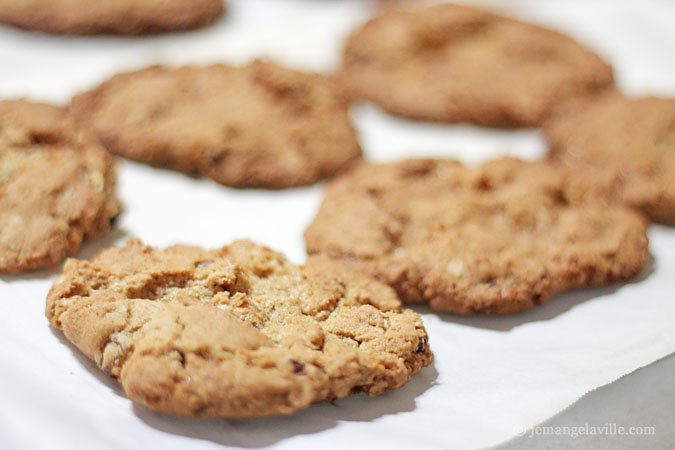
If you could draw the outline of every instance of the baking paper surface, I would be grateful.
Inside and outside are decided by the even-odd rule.
[[[652,261],[635,281],[603,288],[578,290],[556,296],[548,304],[520,314],[501,317],[462,317],[434,314],[420,307],[435,356],[434,364],[418,373],[405,387],[374,399],[359,395],[311,407],[292,416],[250,420],[202,420],[168,417],[131,404],[115,381],[107,377],[51,327],[44,315],[44,299],[58,270],[45,270],[18,276],[0,276],[0,433],[3,449],[220,449],[231,447],[282,449],[352,448],[429,449],[478,448],[499,444],[567,407],[585,393],[675,351],[675,229],[652,224],[649,233]],[[0,27],[0,97],[20,97],[65,104],[72,94],[94,86],[117,71],[135,69],[154,63],[244,63],[255,57],[266,57],[300,69],[329,70],[336,66],[343,37],[366,18],[375,4],[364,0],[303,1],[231,0],[229,15],[204,30],[139,38],[101,37],[58,37]],[[302,234],[320,202],[322,186],[278,191],[228,189],[213,182],[125,161],[120,164],[119,191],[125,208],[111,234],[85,245],[76,257],[89,258],[108,245],[120,245],[133,235],[159,247],[179,242],[216,247],[245,236],[284,252],[296,263],[305,258]],[[675,96],[675,4],[667,1],[494,1],[489,4],[507,13],[566,31],[613,63],[618,85],[628,94]],[[531,160],[542,156],[546,145],[538,131],[507,131],[467,126],[447,126],[412,122],[388,116],[372,106],[360,105],[352,112],[367,159],[383,161],[416,156],[455,157],[472,164],[507,153]]]

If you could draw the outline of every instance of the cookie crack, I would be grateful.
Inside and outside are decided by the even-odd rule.
[[[125,320],[126,326],[119,330],[115,331],[108,336],[99,350],[101,355],[98,364],[105,373],[113,378],[118,378],[125,363],[134,351],[135,347],[136,337],[146,324],[149,322],[150,318],[146,318],[142,319],[140,324],[132,324],[133,320],[133,315],[129,304],[125,304],[125,308],[126,316]]]
[[[174,319],[175,323],[179,328],[173,335],[170,341],[171,345],[167,346],[164,353],[166,356],[172,352],[176,352],[178,355],[179,361],[182,367],[182,368],[186,368],[187,364],[186,352],[182,347],[178,345],[178,342],[182,337],[185,332],[187,326],[183,323],[177,314]]]
[[[666,127],[664,132],[659,135],[655,140],[656,146],[662,147],[666,150],[671,150],[675,152],[675,120]]]
[[[413,26],[413,33],[416,45],[416,50],[421,50],[427,52],[442,52],[448,49],[459,46],[464,42],[474,40],[476,35],[481,34],[487,34],[494,23],[487,15],[460,24],[442,23],[439,16],[435,15],[426,15],[417,20]],[[420,54],[416,51],[412,54],[416,56]]]
[[[140,284],[128,286],[124,291],[125,295],[132,298],[151,300],[162,300],[166,295],[165,291],[172,288],[181,289],[185,287],[189,281],[190,276],[182,273],[156,274],[150,276],[147,280],[143,280]],[[133,275],[121,277],[118,281],[123,284]]]
[[[396,212],[387,207],[382,199],[379,191],[371,189],[367,189],[367,194],[372,201],[375,208],[389,219],[388,222],[381,227],[382,236],[389,242],[389,246],[384,253],[385,255],[393,253],[400,245],[403,235],[409,224],[410,218],[402,213]],[[370,259],[376,258],[372,256]]]

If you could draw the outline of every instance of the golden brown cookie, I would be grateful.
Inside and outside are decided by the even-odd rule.
[[[120,34],[141,34],[193,28],[208,24],[223,12],[223,0],[92,0],[0,0],[0,21],[22,28],[62,34],[97,34],[101,33]]]
[[[525,162],[510,158],[504,158],[470,168],[451,160],[410,160],[382,165],[364,164],[332,182],[328,187],[318,215],[305,233],[308,252],[344,259],[394,287],[405,302],[427,302],[433,309],[463,314],[472,313],[500,314],[520,311],[545,302],[555,293],[575,287],[601,285],[630,278],[639,272],[649,258],[645,221],[639,214],[621,206],[609,204],[583,177],[545,162]]]
[[[650,97],[642,98],[627,98],[618,93],[614,92],[586,102],[578,102],[563,109],[545,124],[545,132],[551,147],[551,158],[577,170],[600,170],[608,180],[615,195],[622,201],[643,211],[654,220],[675,225],[675,99]]]
[[[131,159],[188,173],[203,174],[222,184],[239,187],[281,188],[311,184],[343,169],[361,156],[361,152],[348,116],[348,101],[335,81],[325,76],[294,71],[269,63],[256,61],[244,67],[220,65],[174,69],[156,66],[139,71],[115,76],[97,88],[74,98],[71,107],[72,112],[96,131],[110,151]]]
[[[484,125],[513,127],[538,126],[560,102],[571,97],[584,96],[613,84],[612,68],[597,56],[569,37],[554,31],[473,8],[451,4],[442,4],[414,11],[389,10],[368,22],[348,39],[343,57],[342,72],[345,82],[357,96],[372,101],[390,112],[417,119],[450,122],[470,122]]]
[[[119,213],[120,203],[114,193],[115,179],[115,163],[93,135],[77,126],[62,109],[49,105],[32,103],[21,100],[0,100],[0,272],[18,272],[56,265],[63,257],[78,250],[83,240],[95,237],[108,230],[111,219]]]
[[[373,396],[402,386],[416,372],[433,360],[420,316],[409,310],[400,310],[400,302],[391,288],[338,262],[321,257],[311,257],[304,266],[292,265],[280,254],[248,241],[239,241],[217,250],[206,250],[178,245],[161,250],[148,247],[133,239],[125,247],[106,250],[91,262],[69,259],[48,295],[46,313],[53,326],[63,329],[65,336],[110,376],[118,378],[129,398],[159,412],[191,416],[249,417],[291,413],[313,403],[327,401],[361,391]]]

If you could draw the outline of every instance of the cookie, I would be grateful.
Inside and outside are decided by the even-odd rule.
[[[557,105],[568,98],[588,95],[613,84],[612,68],[596,55],[569,37],[548,29],[493,14],[483,10],[451,4],[442,4],[414,11],[390,10],[371,20],[349,37],[343,54],[342,77],[355,95],[373,102],[389,112],[417,119],[447,122],[468,122],[490,126],[519,127],[539,126]]]
[[[611,203],[583,177],[545,162],[526,162],[511,158],[504,158],[470,168],[451,160],[409,160],[381,165],[364,164],[330,184],[317,216],[304,234],[309,254],[321,253],[348,261],[358,269],[369,272],[395,288],[405,302],[427,302],[432,309],[462,314],[475,313],[500,314],[524,310],[545,302],[554,294],[574,287],[603,285],[636,276],[648,259],[646,220],[637,212]]]
[[[562,110],[548,121],[544,127],[550,146],[552,159],[578,170],[595,169],[602,171],[608,177],[614,193],[621,201],[644,212],[656,221],[675,226],[675,99],[650,97],[644,98],[627,98],[615,92],[587,102],[578,102]]]
[[[131,240],[123,247],[106,250],[91,262],[69,259],[47,297],[46,313],[53,326],[63,329],[65,336],[109,375],[119,380],[130,399],[156,411],[187,416],[250,417],[292,413],[313,403],[327,401],[362,391],[372,396],[403,386],[415,372],[433,360],[420,316],[409,310],[401,310],[398,298],[391,288],[338,262],[322,257],[311,257],[302,267],[289,263],[283,255],[249,241],[237,241],[216,251],[176,245],[162,250],[145,246],[138,240]]]
[[[141,34],[193,28],[208,24],[223,12],[223,0],[144,0],[140,1],[128,0],[99,0],[92,2],[85,0],[0,0],[0,21],[21,28],[59,34]]]
[[[70,109],[79,119],[93,128],[111,152],[137,161],[190,173],[205,175],[222,184],[238,187],[284,188],[311,184],[343,169],[361,156],[360,148],[348,116],[349,101],[335,81],[323,75],[297,72],[269,63],[256,61],[244,67],[221,65],[173,69],[157,66],[131,73],[117,75],[97,88],[74,98]]]
[[[32,103],[22,100],[0,100],[0,272],[14,273],[55,265],[65,256],[78,250],[83,240],[95,237],[108,230],[111,219],[119,213],[120,203],[114,193],[115,179],[114,161],[93,135],[77,126],[62,109],[49,105]]]

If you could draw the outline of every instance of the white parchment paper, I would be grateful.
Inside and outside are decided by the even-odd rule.
[[[587,392],[675,351],[675,228],[652,225],[649,232],[652,261],[637,280],[604,288],[577,290],[554,297],[549,304],[524,313],[502,317],[462,317],[434,314],[420,307],[437,359],[401,389],[373,399],[362,395],[312,407],[292,416],[252,420],[198,420],[164,416],[133,405],[116,385],[47,324],[43,302],[57,270],[45,270],[18,276],[0,275],[0,447],[10,449],[216,449],[231,447],[282,449],[368,448],[407,449],[479,448],[497,444],[563,410]],[[0,97],[19,97],[61,103],[116,72],[155,63],[245,62],[255,57],[268,57],[299,69],[328,70],[336,66],[343,37],[376,6],[365,0],[231,0],[229,15],[208,29],[142,38],[88,37],[57,37],[0,27]],[[85,245],[77,256],[89,259],[101,249],[137,235],[154,246],[181,242],[216,247],[240,237],[249,237],[286,253],[294,262],[305,258],[302,234],[321,200],[321,186],[277,192],[229,189],[211,182],[126,161],[120,164],[119,192],[126,207],[110,235]],[[628,93],[675,96],[675,3],[667,0],[619,1],[487,1],[501,11],[566,31],[614,63],[618,85]],[[474,163],[506,153],[530,159],[542,156],[545,146],[539,132],[425,124],[394,118],[363,104],[352,111],[367,158],[384,161],[410,156],[448,156]]]

